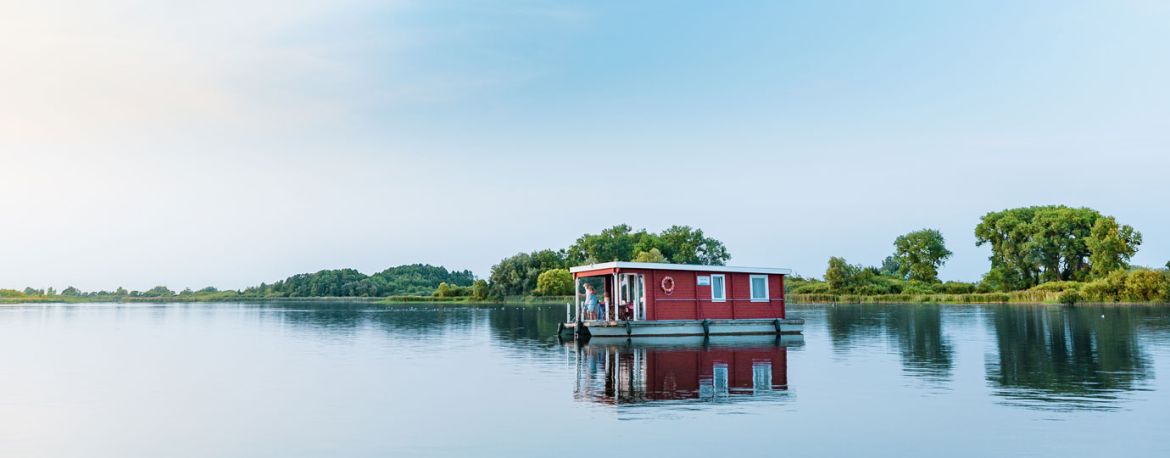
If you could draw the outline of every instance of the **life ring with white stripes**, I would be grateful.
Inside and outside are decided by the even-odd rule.
[[[675,282],[673,278],[669,276],[665,276],[661,281],[660,285],[665,294],[670,295],[673,293],[675,286]]]

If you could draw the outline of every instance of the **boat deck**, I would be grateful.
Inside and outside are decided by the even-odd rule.
[[[803,330],[804,320],[798,319],[708,319],[698,320],[607,321],[600,320],[581,321],[582,330],[577,329],[578,323],[572,322],[563,323],[561,333],[584,334],[596,337],[651,337],[774,334],[800,334]]]

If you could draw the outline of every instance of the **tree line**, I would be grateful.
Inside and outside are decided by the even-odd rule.
[[[207,298],[296,298],[319,297],[375,297],[440,295],[444,297],[476,297],[487,300],[487,285],[485,280],[477,280],[470,270],[454,271],[444,267],[424,264],[411,264],[388,268],[369,276],[354,269],[332,269],[294,275],[271,284],[264,283],[241,290],[220,291],[212,286],[195,291],[188,288],[177,293],[165,286],[157,286],[145,291],[128,291],[123,288],[111,291],[84,292],[71,286],[57,293],[52,287],[46,289],[0,290],[0,297],[13,297],[116,298],[120,297],[139,298],[170,298],[174,297]]]
[[[59,291],[52,287],[37,289],[28,286],[22,290],[6,289],[0,289],[0,297],[18,298],[23,297],[52,297],[75,298],[120,297],[165,298],[169,297],[214,294],[223,293],[218,288],[208,287],[197,290],[186,288],[177,293],[166,286],[157,286],[144,291],[130,290],[120,287],[112,291],[105,290],[95,291],[84,291],[72,286]]]
[[[894,253],[883,260],[880,266],[851,265],[842,257],[830,257],[823,279],[793,277],[788,283],[789,292],[796,294],[840,294],[863,295],[906,294],[959,294],[1030,291],[1059,293],[1061,302],[1074,303],[1081,300],[1108,302],[1117,301],[1170,301],[1170,261],[1163,270],[1130,266],[1130,261],[1142,243],[1142,236],[1139,231],[1093,209],[1062,206],[1033,206],[986,213],[974,229],[977,245],[991,247],[990,268],[978,282],[940,282],[937,271],[952,254],[946,247],[942,233],[933,229],[924,229],[899,236],[893,243]]]
[[[791,276],[785,285],[789,293],[818,295],[967,294],[1030,291],[1060,293],[1063,301],[1170,301],[1170,262],[1165,269],[1135,268],[1129,264],[1142,242],[1141,232],[1093,209],[1062,206],[1033,206],[986,213],[975,227],[976,245],[991,247],[990,269],[978,282],[939,281],[938,271],[952,255],[940,230],[921,229],[897,237],[892,243],[893,253],[876,266],[851,264],[841,257],[830,257],[823,279]],[[488,279],[476,279],[470,270],[457,271],[425,264],[402,265],[369,275],[353,269],[335,269],[295,275],[279,281],[238,290],[220,291],[213,287],[175,292],[162,285],[146,291],[114,291],[84,292],[70,286],[63,291],[27,289],[21,291],[0,289],[0,298],[43,297],[116,297],[229,299],[236,298],[360,297],[428,296],[480,300],[499,300],[509,296],[560,296],[574,294],[569,266],[614,261],[722,265],[731,257],[723,243],[697,228],[676,225],[655,233],[620,223],[594,234],[584,234],[567,247],[514,254],[493,265]]]

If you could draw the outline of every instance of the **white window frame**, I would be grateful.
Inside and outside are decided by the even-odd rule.
[[[727,302],[727,296],[726,291],[727,287],[726,276],[723,274],[711,274],[711,302]],[[720,277],[721,290],[722,296],[717,298],[714,293],[715,293],[715,277]]]
[[[751,275],[749,279],[749,293],[751,302],[770,302],[769,291],[769,282],[768,275]],[[755,294],[754,280],[757,278],[761,278],[764,280],[763,297],[758,299]]]

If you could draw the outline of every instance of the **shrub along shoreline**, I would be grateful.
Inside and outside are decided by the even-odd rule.
[[[899,237],[894,242],[895,252],[878,266],[850,264],[840,257],[830,257],[823,280],[794,276],[786,280],[786,289],[794,302],[900,303],[905,302],[1074,304],[1083,303],[1108,304],[1170,304],[1170,262],[1163,268],[1140,267],[1129,264],[1143,240],[1139,231],[1093,209],[1050,205],[1017,208],[991,212],[983,216],[975,229],[976,246],[988,245],[991,249],[991,269],[977,282],[939,281],[938,270],[951,255],[940,232],[932,229],[918,230]]]
[[[1060,294],[1026,291],[1007,293],[940,294],[887,294],[883,295],[825,294],[788,294],[788,305],[865,304],[948,304],[961,305],[965,304],[978,305],[982,304],[1049,305],[1165,305],[1170,306],[1170,301],[1078,301],[1070,303],[1062,300]]]
[[[1014,291],[986,291],[984,285],[956,282],[925,284],[914,282],[902,282],[896,279],[888,281],[896,292],[882,293],[860,293],[851,291],[837,292],[825,282],[796,277],[789,283],[787,296],[790,303],[1007,303],[1034,304],[1170,304],[1170,271],[1161,269],[1134,268],[1129,270],[1114,271],[1101,278],[1087,282],[1059,281],[1044,283],[1026,290]]]

